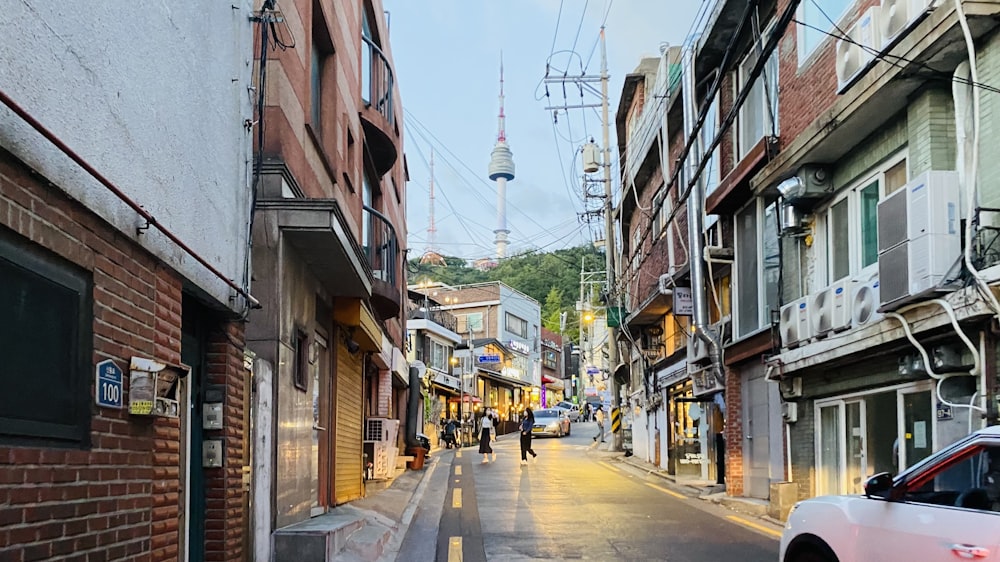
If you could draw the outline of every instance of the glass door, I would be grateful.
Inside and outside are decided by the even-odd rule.
[[[910,466],[930,455],[934,449],[934,412],[931,389],[913,391],[903,390],[898,394],[899,413],[902,429],[900,438],[903,445],[898,447],[900,470]]]
[[[825,495],[836,494],[840,492],[843,470],[841,439],[843,432],[841,420],[842,416],[843,402],[838,402],[819,407],[819,427],[817,470],[816,479],[817,495]]]
[[[845,440],[847,450],[846,461],[847,493],[859,493],[863,492],[864,481],[867,474],[867,450],[865,434],[866,423],[865,419],[866,411],[864,401],[845,402]]]

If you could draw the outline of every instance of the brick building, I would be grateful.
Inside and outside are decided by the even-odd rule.
[[[896,473],[983,423],[997,423],[996,401],[981,398],[996,389],[995,339],[985,325],[999,310],[991,286],[997,281],[993,205],[999,194],[991,161],[973,156],[994,139],[994,98],[983,94],[997,66],[996,4],[829,0],[746,3],[721,0],[707,3],[684,48],[693,59],[693,92],[664,90],[658,81],[674,59],[665,53],[658,69],[647,59],[626,80],[618,116],[623,191],[620,215],[629,274],[629,344],[632,349],[632,399],[647,412],[634,434],[646,433],[646,457],[663,465],[659,433],[684,421],[677,407],[658,420],[655,415],[670,396],[657,398],[659,375],[670,363],[681,380],[702,355],[692,346],[670,345],[671,302],[663,302],[650,285],[656,279],[678,288],[685,277],[644,232],[670,233],[671,225],[655,221],[685,184],[662,180],[685,141],[670,113],[673,101],[693,93],[704,122],[701,143],[710,156],[700,177],[706,194],[706,230],[701,240],[683,242],[704,245],[714,327],[723,338],[724,390],[713,402],[725,406],[725,483],[728,494],[766,499],[785,486],[797,497],[858,491],[866,476],[884,470]],[[658,166],[656,142],[666,140],[669,160]]]
[[[249,397],[244,358],[243,316],[252,303],[246,270],[251,142],[242,125],[253,113],[246,93],[252,79],[245,61],[251,51],[253,25],[248,7],[204,6],[197,18],[173,18],[167,6],[117,6],[113,18],[100,9],[68,12],[60,2],[32,1],[6,7],[5,17],[12,27],[0,40],[5,75],[0,110],[0,301],[3,398],[0,402],[0,560],[246,560],[249,493],[243,484],[248,428],[244,414]],[[213,56],[193,55],[192,46],[213,38]],[[100,28],[101,42],[92,41],[93,30]],[[153,371],[160,386],[150,393]],[[213,423],[205,423],[204,412],[214,413]]]

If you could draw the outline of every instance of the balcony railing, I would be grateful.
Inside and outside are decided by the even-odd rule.
[[[446,311],[431,308],[430,310],[423,308],[410,311],[409,319],[426,319],[439,325],[453,332],[457,332],[457,318],[452,314]]]
[[[375,279],[387,283],[393,287],[397,287],[396,274],[399,252],[398,240],[393,226],[389,219],[377,211],[367,206],[363,206],[363,226],[364,254]]]
[[[363,36],[362,59],[362,97],[367,106],[375,109],[388,121],[390,128],[394,126],[393,92],[394,78],[391,65],[379,47],[369,38]]]

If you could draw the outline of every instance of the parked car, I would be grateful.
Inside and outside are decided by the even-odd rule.
[[[783,562],[845,562],[875,560],[952,560],[957,559],[1000,560],[1000,427],[991,427],[976,432],[919,462],[894,478],[888,473],[875,474],[866,481],[863,495],[826,496],[808,499],[796,504],[790,513],[780,544],[779,560]]]
[[[548,409],[541,409],[534,412],[535,421],[532,430],[533,436],[552,436],[559,437],[571,435],[571,422],[564,409],[558,408],[550,408]]]
[[[566,401],[562,401],[553,406],[556,408],[565,410],[571,422],[575,422],[579,420],[581,414],[578,405],[571,402]]]

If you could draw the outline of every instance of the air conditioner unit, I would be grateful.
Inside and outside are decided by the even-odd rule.
[[[695,397],[703,396],[716,393],[725,389],[721,382],[714,375],[711,368],[706,368],[688,364],[688,370],[692,383],[692,391]]]
[[[812,330],[812,334],[817,337],[824,337],[833,332],[839,332],[850,328],[852,320],[851,312],[853,279],[846,278],[835,283],[813,295],[812,305],[810,310]]]
[[[933,290],[945,277],[960,255],[961,241],[960,225],[961,217],[960,195],[956,171],[929,171],[913,179],[903,188],[889,195],[878,204],[878,261],[881,309],[888,310]]]
[[[880,299],[879,280],[877,272],[872,275],[856,279],[853,289],[852,302],[851,306],[852,324],[855,328],[879,321],[883,317],[877,310],[881,304]]]
[[[381,418],[369,418],[365,420],[364,442],[366,451],[371,455],[370,460],[373,465],[372,475],[376,479],[382,479],[391,478],[395,467],[398,450],[396,443],[400,421],[395,419]]]
[[[794,378],[783,379],[779,381],[779,390],[782,397],[786,399],[797,398],[802,396],[802,381],[801,377],[792,377]]]
[[[783,347],[790,348],[795,348],[808,342],[812,336],[810,320],[810,303],[811,297],[807,296],[791,302],[781,307],[779,318],[779,329]]]
[[[913,27],[928,10],[934,0],[882,0],[880,10],[879,25],[883,49],[903,36],[905,31]]]
[[[836,44],[836,69],[838,81],[838,94],[842,94],[858,79],[866,68],[874,59],[874,54],[878,52],[882,46],[878,19],[879,15],[879,7],[873,7],[865,11],[857,21],[846,32],[846,38],[839,39]]]
[[[703,366],[709,362],[709,345],[704,341],[696,336],[690,335],[688,341],[688,364]]]
[[[785,402],[781,404],[781,414],[784,421],[789,424],[797,422],[797,403],[793,402]]]

